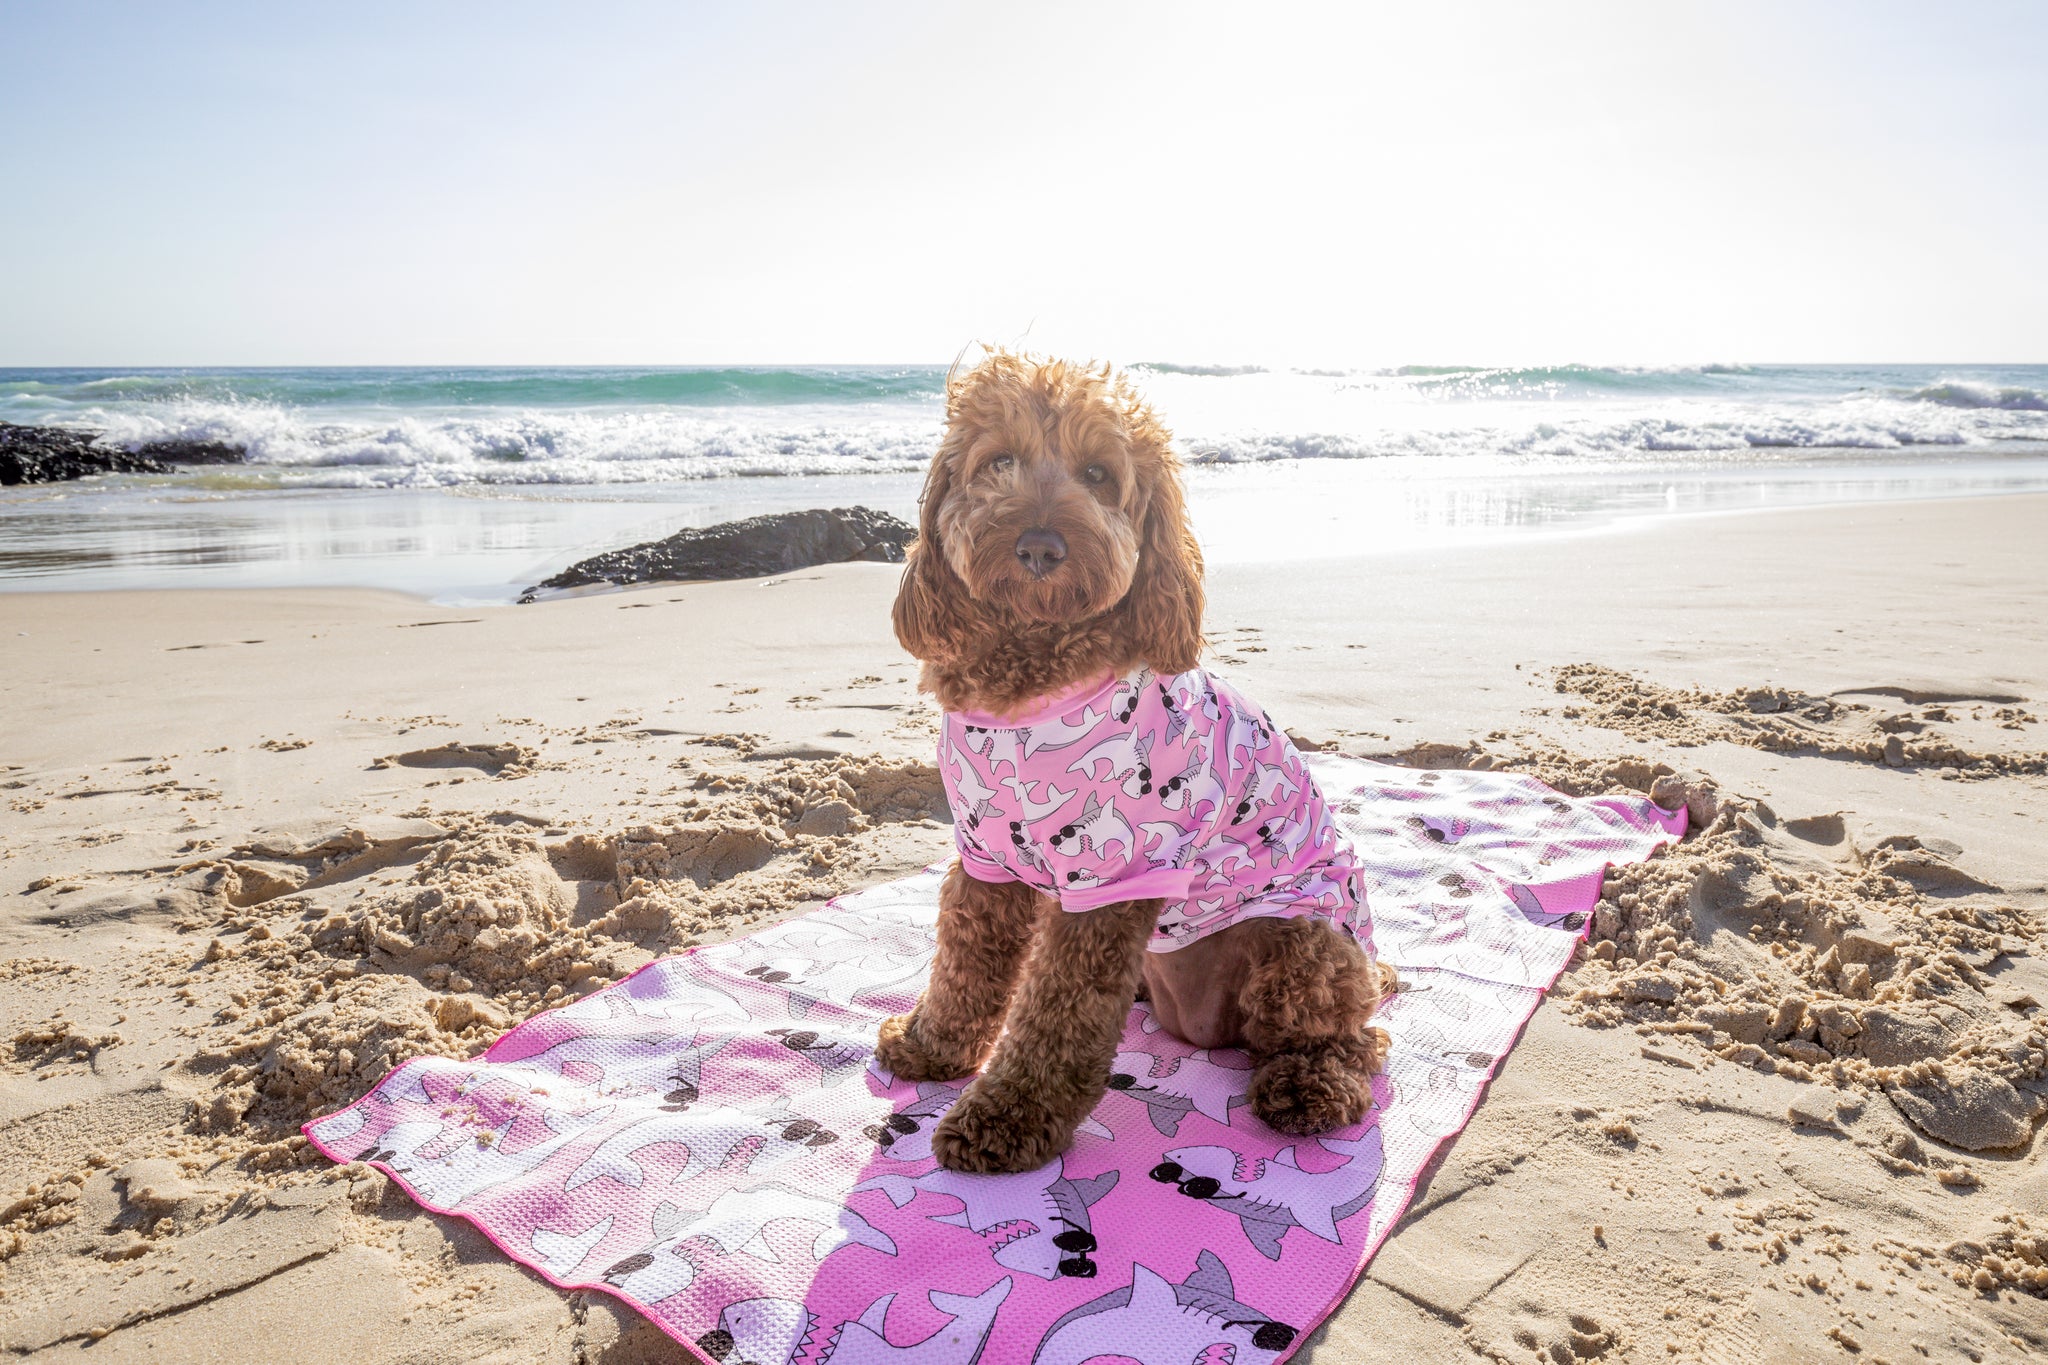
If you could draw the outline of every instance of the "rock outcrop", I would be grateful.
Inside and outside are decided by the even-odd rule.
[[[766,576],[822,564],[856,561],[901,562],[915,528],[889,514],[859,507],[805,510],[760,516],[700,529],[687,529],[667,538],[601,554],[579,562],[524,592],[520,602],[531,603],[544,594],[597,584],[623,585],[643,582],[735,579]]]
[[[142,443],[132,448],[101,443],[103,434],[92,430],[0,423],[0,486],[65,481],[109,473],[167,473],[179,465],[239,463],[246,457],[243,448],[223,443],[179,439]]]

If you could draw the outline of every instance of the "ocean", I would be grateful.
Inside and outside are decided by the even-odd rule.
[[[832,366],[0,370],[0,421],[89,427],[126,446],[176,437],[244,446],[248,463],[0,493],[0,588],[345,585],[397,588],[452,602],[496,602],[579,556],[680,528],[776,508],[863,502],[908,516],[943,417],[944,365]],[[1188,462],[1197,527],[1217,560],[1350,554],[1502,536],[1582,531],[1628,518],[1766,506],[2048,489],[2048,366],[1402,367],[1369,371],[1152,364],[1130,371],[1172,426]],[[1271,536],[1272,516],[1294,519],[1297,534]]]

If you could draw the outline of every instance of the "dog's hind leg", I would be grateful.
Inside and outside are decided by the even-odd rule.
[[[967,1075],[978,1069],[1000,1031],[1014,984],[1040,910],[1040,894],[1022,883],[987,883],[968,876],[956,859],[941,888],[936,954],[927,987],[912,1012],[882,1022],[876,1051],[878,1063],[900,1078],[915,1081],[945,1080]]]
[[[1258,928],[1249,946],[1251,963],[1239,991],[1245,1047],[1256,1062],[1249,1095],[1253,1111],[1272,1128],[1292,1134],[1315,1134],[1358,1122],[1371,1104],[1370,1077],[1384,1067],[1388,1043],[1386,1032],[1368,1024],[1382,994],[1384,972],[1348,935],[1310,917],[1255,920],[1240,928]]]

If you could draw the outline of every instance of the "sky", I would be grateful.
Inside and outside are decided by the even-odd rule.
[[[945,362],[974,340],[1118,360],[1311,365],[1778,362],[2048,362],[2048,6],[2026,3],[1285,5],[539,4],[170,5],[9,0],[0,19],[0,365],[599,364]]]

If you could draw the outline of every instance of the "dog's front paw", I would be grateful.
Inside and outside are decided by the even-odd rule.
[[[1052,1161],[1069,1145],[1075,1124],[1062,1119],[1046,1105],[1014,1085],[985,1077],[971,1084],[934,1130],[931,1147],[940,1165],[958,1172],[998,1174],[1034,1170]]]
[[[1276,1131],[1297,1135],[1311,1135],[1354,1124],[1363,1117],[1372,1100],[1368,1081],[1335,1050],[1310,1053],[1288,1053],[1271,1057],[1255,1070],[1250,1087],[1250,1103],[1256,1115]]]
[[[920,1042],[912,1029],[913,1013],[886,1018],[880,1026],[875,1052],[877,1063],[898,1078],[915,1082],[950,1080],[973,1073],[974,1063],[929,1049]]]

